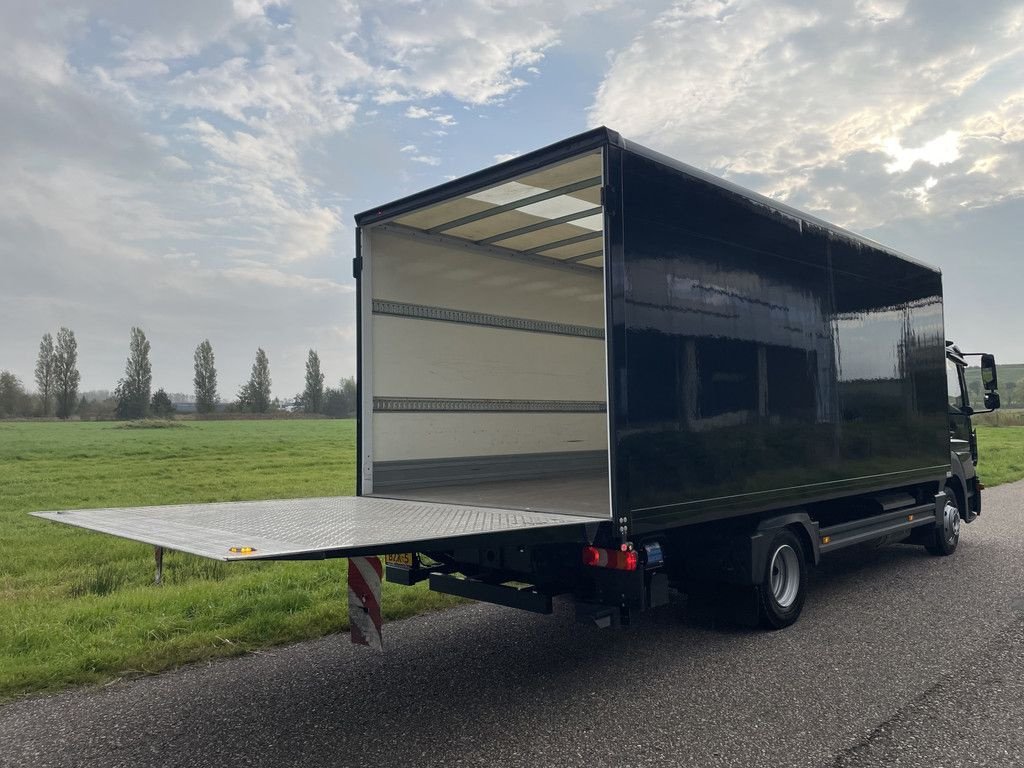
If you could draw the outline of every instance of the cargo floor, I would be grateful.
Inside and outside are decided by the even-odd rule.
[[[609,489],[607,472],[594,472],[560,477],[525,480],[508,480],[407,488],[373,494],[378,497],[486,507],[492,507],[584,516],[603,519],[610,519]]]

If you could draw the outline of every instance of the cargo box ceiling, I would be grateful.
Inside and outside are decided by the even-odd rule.
[[[610,515],[604,303],[604,211],[602,205],[603,151],[592,148],[520,170],[434,195],[421,195],[360,226],[361,414],[360,492],[384,497],[592,515],[607,519]]]
[[[603,263],[601,187],[601,154],[596,152],[490,187],[395,218],[396,224],[423,232],[451,237],[481,246],[492,246],[549,259],[599,268]]]

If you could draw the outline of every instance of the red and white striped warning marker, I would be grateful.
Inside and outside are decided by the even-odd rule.
[[[382,626],[381,607],[381,590],[382,566],[379,557],[351,557],[348,561],[348,599],[351,640],[354,644],[367,645],[377,650],[382,650],[381,630]]]

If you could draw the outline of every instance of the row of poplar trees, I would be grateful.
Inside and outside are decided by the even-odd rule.
[[[77,344],[73,330],[61,327],[55,343],[52,335],[46,332],[41,341],[35,376],[44,417],[52,414],[54,405],[57,417],[67,418],[73,415],[78,405],[79,372],[77,366]],[[129,419],[169,415],[175,408],[163,388],[152,393],[151,345],[142,328],[132,327],[130,337],[129,351],[124,374],[114,390],[115,412],[118,418]],[[308,352],[304,392],[295,397],[296,404],[308,413],[324,413],[334,416],[351,416],[355,408],[355,384],[353,379],[343,380],[337,389],[325,388],[318,352],[312,349]],[[196,409],[200,414],[216,411],[220,402],[214,352],[209,340],[205,339],[194,350],[194,392]],[[258,348],[248,381],[239,391],[235,409],[263,414],[273,408],[269,360],[265,351]]]
[[[124,377],[118,382],[114,395],[117,404],[116,413],[119,418],[136,419],[150,415],[163,416],[173,411],[173,405],[162,388],[151,396],[152,372],[150,357],[151,346],[142,328],[132,327]],[[196,410],[200,413],[210,413],[216,410],[220,400],[217,388],[217,374],[213,349],[209,340],[205,339],[196,348],[194,354],[194,393]],[[271,406],[269,361],[264,350],[259,348],[249,381],[243,386],[237,397],[240,410],[265,413]]]
[[[77,367],[77,342],[73,331],[62,326],[58,331],[56,343],[49,332],[42,337],[35,373],[35,378],[41,402],[42,415],[47,416],[51,415],[51,410],[55,405],[55,413],[59,418],[66,419],[74,413],[78,404],[78,391],[80,380],[80,374]]]

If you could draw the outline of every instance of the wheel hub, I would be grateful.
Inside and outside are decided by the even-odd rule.
[[[944,531],[947,541],[950,543],[957,541],[960,533],[961,518],[958,508],[954,502],[947,500],[944,509]]]
[[[800,572],[798,555],[790,545],[786,544],[776,549],[771,560],[770,571],[770,584],[773,596],[778,605],[783,608],[789,608],[795,601],[800,587]]]

